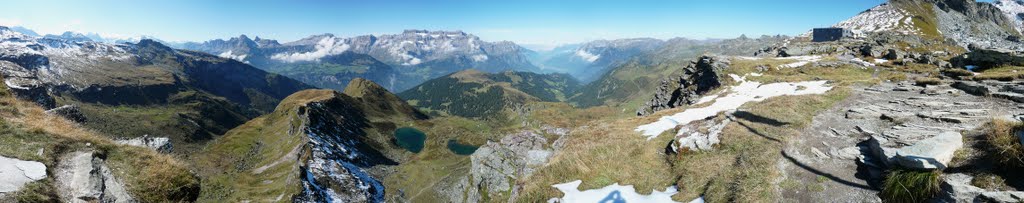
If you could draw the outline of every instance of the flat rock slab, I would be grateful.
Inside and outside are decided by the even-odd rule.
[[[25,161],[17,159],[0,156],[0,193],[5,193],[14,192],[20,190],[25,184],[43,179],[47,177],[46,171],[46,167],[42,162],[29,161]]]
[[[922,169],[926,170],[935,169],[944,169],[953,158],[955,151],[963,147],[963,139],[961,134],[957,132],[947,131],[930,138],[922,140],[910,146],[901,148],[896,150],[896,155],[894,161],[901,166],[913,169]]]

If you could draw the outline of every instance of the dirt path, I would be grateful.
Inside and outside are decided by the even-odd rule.
[[[293,160],[297,159],[298,154],[300,150],[304,144],[299,144],[293,148],[290,152],[271,163],[257,168],[253,170],[252,174],[260,174],[266,170],[277,165],[286,161]]]

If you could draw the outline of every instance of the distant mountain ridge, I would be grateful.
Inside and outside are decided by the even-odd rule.
[[[383,85],[390,90],[403,90],[427,80],[462,70],[472,68],[490,72],[497,72],[509,70],[524,71],[540,71],[527,58],[528,50],[508,41],[494,42],[481,41],[477,36],[458,31],[441,31],[407,30],[400,34],[367,35],[345,38],[329,34],[315,35],[291,42],[281,43],[275,40],[257,38],[251,39],[244,35],[226,40],[217,39],[199,43],[185,43],[180,48],[200,51],[249,63],[257,67],[271,71],[285,73],[296,64],[312,64],[327,63],[346,66],[358,66],[347,60],[332,60],[327,57],[348,52],[367,55],[391,67],[394,71],[384,70],[369,70],[376,73],[369,75],[358,75]],[[339,79],[333,86],[320,86],[329,88],[344,87],[349,79]],[[304,82],[314,84],[322,84],[321,79],[308,79]],[[382,68],[378,66],[372,67],[360,66],[366,68]]]
[[[539,56],[534,58],[536,63],[541,64],[546,69],[551,69],[557,72],[565,72],[575,77],[585,83],[595,80],[602,74],[606,72],[612,67],[620,64],[628,59],[641,53],[654,50],[664,44],[664,41],[651,38],[630,38],[628,39],[604,40],[598,40],[576,45],[571,45],[561,46],[544,53],[548,56]]]
[[[119,138],[133,138],[149,134],[169,137],[177,150],[188,151],[259,114],[272,111],[279,101],[292,93],[312,87],[298,81],[258,69],[243,63],[193,51],[176,50],[152,40],[142,40],[135,44],[116,44],[88,41],[79,41],[56,38],[28,36],[0,26],[0,71],[5,83],[18,97],[35,102],[46,108],[68,105],[79,106],[87,121],[84,125]]]

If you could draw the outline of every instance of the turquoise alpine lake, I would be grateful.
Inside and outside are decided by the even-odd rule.
[[[456,139],[452,139],[448,141],[447,146],[449,150],[456,154],[461,155],[470,155],[474,153],[474,152],[480,147],[471,145],[463,144],[459,143]]]
[[[403,127],[395,130],[394,137],[397,145],[411,152],[415,153],[419,153],[424,147],[424,143],[426,139],[426,134],[418,129],[410,127]]]

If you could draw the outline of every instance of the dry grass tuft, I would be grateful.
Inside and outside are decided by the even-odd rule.
[[[938,85],[942,83],[941,79],[937,78],[929,77],[917,77],[919,78],[915,78],[915,85],[920,86]]]
[[[1024,168],[1024,148],[1021,143],[1021,138],[1018,133],[1024,130],[1024,123],[1014,121],[1010,121],[1002,119],[993,119],[988,126],[990,130],[985,136],[986,140],[991,146],[995,153],[991,154],[991,156],[999,165],[1008,169],[1019,169]]]
[[[985,70],[972,78],[975,80],[989,80],[1008,81],[1012,81],[1016,79],[1024,79],[1024,67],[1010,66],[1005,66],[1001,67],[993,68]]]

